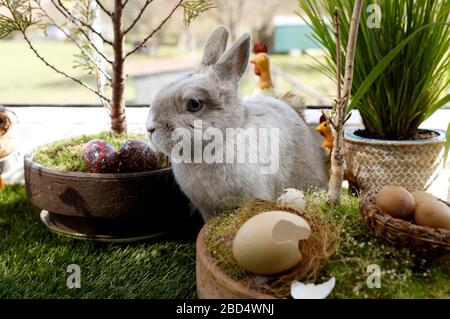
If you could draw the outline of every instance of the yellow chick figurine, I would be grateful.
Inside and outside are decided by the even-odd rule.
[[[274,97],[279,99],[287,103],[304,119],[305,102],[303,98],[292,91],[285,92],[285,93],[280,95],[275,89],[273,85],[270,70],[270,62],[268,54],[264,52],[260,52],[255,54],[255,55],[250,61],[254,66],[254,72],[259,78],[257,88],[253,91],[253,95],[262,95]]]
[[[267,95],[268,96],[277,97],[278,95],[273,87],[273,83],[271,78],[270,69],[270,63],[269,58],[267,54],[263,52],[256,54],[250,61],[254,66],[254,72],[259,78],[258,82],[257,87],[253,93],[254,95],[259,94]]]
[[[318,132],[324,137],[324,142],[323,140],[322,147],[328,152],[326,153],[331,152],[333,145],[333,140],[332,131],[330,125],[330,123],[326,120],[324,116],[322,115],[319,120],[320,124],[314,129]]]

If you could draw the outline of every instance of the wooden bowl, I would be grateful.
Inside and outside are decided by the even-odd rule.
[[[197,294],[200,299],[275,299],[275,297],[270,295],[255,291],[247,287],[226,275],[217,265],[215,265],[207,249],[205,238],[205,232],[206,224],[201,230],[197,238],[196,247],[196,272]]]
[[[51,213],[74,217],[110,219],[121,218],[132,218],[145,216],[157,222],[162,221],[176,221],[190,215],[189,201],[180,189],[175,180],[171,168],[135,173],[100,174],[77,172],[64,172],[46,168],[32,160],[32,155],[28,154],[24,160],[26,188],[28,199],[36,206]]]

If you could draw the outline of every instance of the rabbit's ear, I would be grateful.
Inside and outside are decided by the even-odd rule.
[[[232,47],[228,51],[224,53],[214,67],[220,78],[239,82],[247,67],[249,58],[250,50],[250,41],[251,37],[248,33],[244,33]]]
[[[229,35],[229,31],[227,27],[223,26],[218,26],[209,36],[205,46],[204,53],[201,62],[201,68],[203,68],[215,64],[219,59],[225,50],[227,45]]]

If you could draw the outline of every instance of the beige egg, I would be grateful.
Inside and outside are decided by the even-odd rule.
[[[411,193],[413,197],[417,208],[421,202],[422,203],[425,200],[429,199],[430,200],[436,200],[436,199],[432,194],[422,191],[413,191]]]
[[[266,275],[278,273],[290,269],[296,265],[301,261],[302,257],[298,247],[298,241],[306,239],[311,235],[311,230],[307,222],[301,217],[295,214],[283,211],[271,211],[259,214],[251,218],[244,223],[238,231],[234,239],[232,248],[234,257],[240,266],[251,272],[257,274]]]
[[[415,224],[423,226],[428,226],[434,228],[442,228],[450,230],[450,208],[444,203],[435,199],[428,199],[421,202],[418,206],[415,212]]]
[[[375,196],[375,200],[376,204],[392,216],[396,218],[404,219],[408,220],[413,218],[414,214],[415,204],[414,199],[412,195],[409,191],[402,187],[396,186],[386,186]]]

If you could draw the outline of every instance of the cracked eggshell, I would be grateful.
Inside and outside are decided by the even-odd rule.
[[[293,188],[288,188],[283,191],[283,194],[280,195],[277,200],[277,203],[294,209],[298,211],[302,211],[305,208],[306,204],[306,200],[303,192],[297,189]]]
[[[272,211],[259,214],[251,218],[244,223],[238,231],[234,239],[232,248],[234,257],[240,266],[253,273],[263,275],[275,274],[290,269],[296,265],[301,261],[302,257],[298,247],[299,240],[305,240],[310,236],[311,230],[307,222],[301,217],[293,213],[282,211]]]
[[[291,284],[291,296],[295,299],[324,299],[331,293],[335,286],[336,281],[334,276],[327,281],[321,284],[305,284],[295,280]]]

